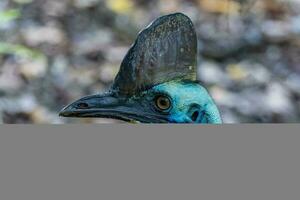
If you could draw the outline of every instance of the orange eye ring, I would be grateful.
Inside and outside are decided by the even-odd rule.
[[[165,96],[159,95],[161,96],[156,97],[155,100],[155,104],[158,109],[164,111],[168,110],[171,106],[171,102],[169,98]]]

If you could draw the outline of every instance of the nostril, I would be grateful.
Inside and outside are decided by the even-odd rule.
[[[77,106],[78,109],[84,109],[88,108],[88,104],[86,103],[78,103]]]
[[[199,113],[200,112],[196,111],[192,114],[191,119],[194,121],[196,121],[199,115]]]

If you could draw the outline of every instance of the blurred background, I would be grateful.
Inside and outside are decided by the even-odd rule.
[[[225,123],[277,123],[300,122],[300,0],[137,0],[0,0],[0,123],[121,123],[120,121],[105,119],[71,119],[58,117],[58,112],[63,106],[82,96],[105,91],[111,84],[128,49],[135,39],[138,32],[159,16],[175,12],[183,12],[191,18],[196,27],[199,41],[199,56],[198,75],[201,82],[206,86],[218,105]]]

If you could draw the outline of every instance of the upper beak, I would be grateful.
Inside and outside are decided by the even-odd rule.
[[[166,123],[166,119],[159,116],[154,115],[144,110],[146,109],[141,108],[138,102],[129,101],[124,97],[116,97],[110,93],[100,95],[93,95],[84,97],[70,104],[64,108],[60,111],[59,116],[66,117],[89,117],[110,118],[117,119],[125,121],[136,121],[146,123]]]

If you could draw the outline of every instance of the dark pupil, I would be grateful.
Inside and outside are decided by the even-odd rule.
[[[162,99],[161,98],[160,103],[163,107],[168,106],[167,100],[166,99]]]

